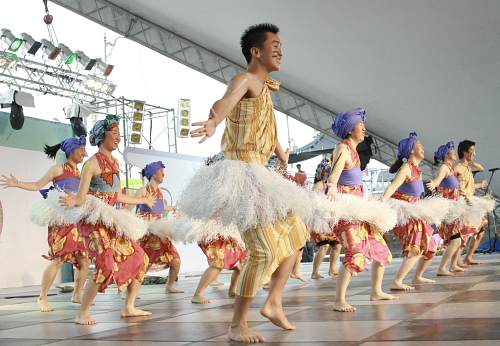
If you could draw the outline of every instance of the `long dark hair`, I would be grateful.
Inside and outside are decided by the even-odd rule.
[[[61,149],[61,145],[60,143],[53,146],[48,146],[50,145],[45,144],[44,149],[45,154],[50,158],[53,160],[55,159],[57,152]],[[67,155],[66,156],[67,158]]]
[[[438,166],[440,163],[439,159],[435,156],[434,157],[434,166]]]
[[[400,169],[404,162],[402,156],[398,156],[398,158],[390,168],[388,172],[392,174],[395,173]]]

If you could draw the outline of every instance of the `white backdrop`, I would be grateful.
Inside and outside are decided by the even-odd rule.
[[[42,199],[42,195],[38,192],[27,191],[17,188],[0,189],[0,200],[3,207],[3,227],[0,236],[0,288],[40,285],[43,272],[49,262],[40,255],[46,255],[48,250],[47,239],[48,232],[46,227],[39,227],[30,222],[28,216],[31,206],[36,202]],[[22,182],[39,180],[54,163],[46,158],[46,155],[42,152],[0,146],[0,175],[7,175],[11,173]],[[55,282],[60,282],[60,273]]]

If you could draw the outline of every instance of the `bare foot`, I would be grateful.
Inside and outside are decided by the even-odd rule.
[[[170,288],[166,287],[165,292],[165,293],[169,294],[170,293],[184,293],[184,291],[177,289],[173,287]]]
[[[300,273],[298,274],[294,274],[293,271],[290,275],[291,278],[294,278],[300,280],[304,282],[307,282],[307,279],[303,277]]]
[[[281,306],[279,307],[270,304],[266,302],[262,307],[260,311],[261,315],[269,319],[273,324],[286,330],[295,330],[296,327],[290,323],[287,319]]]
[[[220,286],[224,285],[224,283],[217,280],[212,281],[209,285],[212,286]]]
[[[75,320],[74,320],[76,324],[89,325],[96,325],[98,322],[89,315],[82,315],[79,313],[75,318]]]
[[[453,274],[451,271],[447,271],[446,269],[442,270],[439,270],[438,268],[437,276],[454,276],[454,272]]]
[[[413,278],[412,281],[413,284],[419,284],[430,283],[434,283],[437,281],[429,279],[428,279],[421,277],[419,278]]]
[[[211,301],[203,296],[198,295],[194,295],[191,300],[192,303],[200,304],[204,304],[211,303]]]
[[[329,272],[329,276],[334,276],[338,275],[339,271],[337,270],[330,270]]]
[[[82,296],[80,295],[81,296],[76,296],[74,295],[71,300],[73,303],[77,304],[81,304]],[[96,303],[91,303],[91,306],[94,306],[95,304]],[[124,299],[123,297],[122,299]]]
[[[344,312],[353,312],[357,309],[346,302],[344,301],[342,302],[334,302],[333,306],[333,310],[335,311]]]
[[[247,326],[242,326],[238,327],[235,325],[231,325],[228,331],[228,338],[231,340],[239,342],[264,342],[265,338],[254,332]]]
[[[484,262],[482,261],[478,261],[473,259],[469,259],[467,258],[465,259],[464,260],[464,264],[469,265],[475,265],[484,264]]]
[[[408,291],[413,290],[416,288],[403,284],[398,284],[393,283],[390,287],[390,290],[397,291]]]
[[[231,297],[232,297],[236,296],[236,292],[235,290],[233,291],[234,290],[229,290],[228,292],[228,296]]]
[[[40,308],[40,311],[43,312],[50,312],[55,310],[49,305],[49,304],[47,299],[43,299],[43,301],[40,297],[37,302]]]
[[[381,292],[382,293],[374,294],[370,295],[370,299],[371,301],[386,300],[394,300],[399,299],[399,296],[397,296]]]
[[[457,266],[463,268],[468,268],[472,266],[467,264],[466,264],[463,262],[459,262],[458,261]]]
[[[127,317],[144,316],[148,316],[152,315],[152,313],[147,311],[140,310],[135,308],[130,309],[124,308],[122,308],[121,313],[121,317]]]
[[[263,284],[262,288],[267,290],[270,289],[270,282]]]
[[[311,273],[311,278],[314,279],[320,279],[325,277],[323,276],[322,275],[313,273],[312,275]]]
[[[466,269],[465,269],[459,266],[450,266],[450,272],[465,272],[468,270]]]

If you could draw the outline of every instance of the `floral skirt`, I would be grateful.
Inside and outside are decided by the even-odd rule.
[[[243,261],[246,257],[246,251],[240,248],[235,242],[231,240],[220,239],[216,241],[212,241],[208,243],[198,243],[199,247],[200,247],[207,257],[207,260],[210,267],[221,269],[228,269],[232,270]]]
[[[78,270],[82,269],[78,266],[77,257],[88,257],[84,242],[77,229],[77,225],[72,224],[68,226],[48,226],[48,241],[49,247],[48,256],[43,255],[41,256],[47,259],[52,260],[59,257],[64,262],[72,263]]]
[[[151,266],[148,271],[151,272],[160,271],[168,268],[171,262],[175,259],[180,259],[180,256],[176,248],[172,242],[166,237],[162,238],[151,234],[145,236],[139,240],[139,244],[149,258],[149,263]]]
[[[424,259],[428,260],[433,258],[436,252],[437,248],[436,244],[433,238],[434,229],[424,220],[414,220],[405,225],[396,227],[393,229],[393,233],[398,237],[402,245],[403,253],[406,258],[411,251],[416,255],[423,255]]]

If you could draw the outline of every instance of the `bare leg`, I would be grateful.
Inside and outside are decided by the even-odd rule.
[[[304,250],[300,250],[295,263],[290,274],[290,277],[298,279],[304,282],[307,282],[307,279],[306,279],[301,275],[300,270],[300,265],[302,257],[303,251]]]
[[[338,271],[336,268],[336,264],[338,261],[342,247],[341,244],[335,244],[332,249],[330,253],[330,262],[329,275],[331,276],[338,275]]]
[[[232,275],[231,276],[231,280],[229,289],[228,294],[231,298],[232,297],[236,296],[236,287],[240,274],[241,270],[239,266],[236,266],[233,271]]]
[[[450,272],[464,272],[468,270],[463,268],[465,267],[470,267],[470,266],[460,262],[460,258],[464,249],[464,247],[460,246],[453,255],[451,261],[450,266],[449,268]]]
[[[170,266],[168,280],[165,291],[165,293],[184,293],[184,291],[177,289],[173,287],[176,280],[179,272],[180,270],[181,260],[179,259],[174,259],[170,264]]]
[[[321,275],[320,276],[319,271],[320,267],[328,250],[330,246],[329,244],[325,244],[320,247],[314,257],[313,264],[313,270],[311,276],[312,279],[320,279],[325,277]]]
[[[127,288],[127,292],[124,304],[121,311],[121,316],[123,317],[144,316],[148,316],[153,313],[141,310],[135,308],[135,301],[139,291],[142,284],[141,282],[134,278]],[[86,291],[84,294],[85,295]]]
[[[372,272],[372,292],[370,296],[370,301],[385,300],[390,300],[399,299],[399,297],[394,295],[388,294],[382,291],[382,286],[383,276],[385,271],[385,267],[381,265],[378,261],[373,261],[371,268]]]
[[[282,299],[285,286],[288,279],[288,275],[296,261],[297,257],[301,253],[298,250],[296,253],[284,260],[272,275],[271,278],[271,283],[268,297],[265,302],[260,311],[262,315],[270,320],[274,324],[286,330],[294,330],[295,326],[288,321],[283,311],[282,303]]]
[[[413,267],[421,255],[415,255],[414,253],[410,252],[407,257],[404,258],[398,271],[390,287],[391,290],[400,290],[405,291],[410,290],[414,290],[414,287],[403,284],[403,281],[406,276]]]
[[[413,277],[412,282],[413,284],[430,283],[435,283],[435,280],[433,280],[427,279],[423,277],[423,274],[429,265],[432,260],[432,259],[425,260],[423,256],[419,259],[418,264],[416,270]]]
[[[74,293],[72,298],[72,302],[80,304],[82,300],[82,294],[85,283],[88,276],[89,267],[91,262],[90,258],[82,257],[77,257],[77,261],[81,269],[75,272],[75,286]]]
[[[471,257],[475,252],[479,246],[481,242],[485,232],[483,231],[477,235],[477,238],[472,237],[469,243],[468,251],[464,260],[465,265],[466,264],[484,264],[484,262],[475,260]]]
[[[471,266],[464,263],[460,260],[460,258],[466,245],[465,245],[463,246],[465,247],[461,247],[460,250],[460,254],[458,255],[458,259],[456,263],[457,267],[465,268]],[[471,237],[470,233],[469,235],[466,235],[465,242],[467,245],[467,242]],[[462,271],[460,270],[455,270],[458,271]],[[464,269],[463,271],[465,271]]]
[[[80,309],[75,319],[75,323],[79,324],[90,325],[94,325],[98,322],[90,316],[90,308],[99,290],[100,285],[92,281],[93,280],[88,280],[85,286],[85,288],[81,303]]]
[[[340,267],[336,287],[336,293],[333,308],[334,311],[347,312],[351,312],[356,311],[356,308],[352,306],[346,302],[346,292],[349,284],[352,277],[352,275],[346,268],[343,264]]]
[[[437,273],[438,276],[453,276],[454,274],[446,269],[447,266],[450,259],[453,266],[453,259],[458,261],[458,257],[454,258],[456,253],[460,254],[458,251],[460,247],[461,242],[461,238],[454,238],[456,239],[452,239],[446,248],[443,254]]]
[[[233,317],[231,325],[228,331],[228,339],[241,342],[264,342],[265,338],[254,332],[248,327],[247,321],[247,317],[249,309],[254,298],[252,297],[243,297],[236,294],[235,300]]]
[[[211,301],[204,297],[204,292],[209,285],[220,273],[222,269],[212,267],[208,267],[205,271],[200,279],[199,283],[195,292],[191,300],[192,303],[202,304],[211,303]]]
[[[209,286],[223,286],[224,284],[224,283],[218,280],[218,275],[217,277],[213,279]]]
[[[48,292],[50,288],[54,281],[57,274],[64,262],[62,262],[60,258],[55,258],[54,260],[50,261],[43,273],[41,289],[40,295],[38,299],[38,304],[42,312],[48,312],[55,310],[49,305],[48,300]]]

